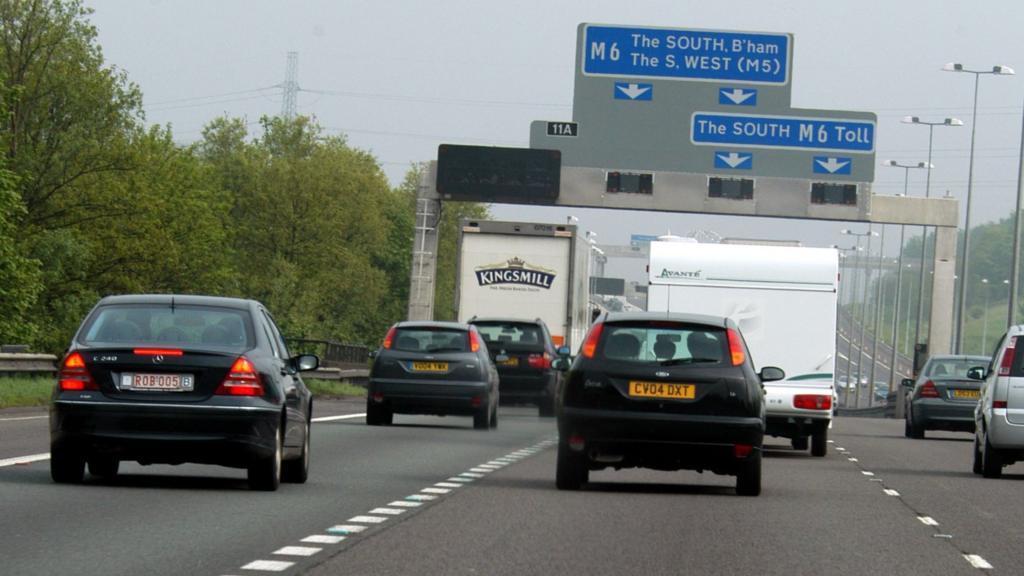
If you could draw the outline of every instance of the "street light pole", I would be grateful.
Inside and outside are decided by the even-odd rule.
[[[949,63],[942,67],[944,71],[968,73],[973,74],[975,78],[972,111],[972,123],[967,194],[966,199],[963,255],[960,261],[960,269],[959,298],[955,324],[953,349],[956,354],[962,353],[964,317],[966,306],[966,301],[969,266],[970,227],[971,202],[973,187],[973,171],[977,117],[977,105],[979,84],[981,75],[987,74],[996,75],[1011,75],[1016,74],[1011,67],[996,65],[990,70],[969,70],[959,63]]]
[[[927,284],[925,283],[926,259],[928,244],[928,226],[922,226],[922,244],[920,258],[919,283],[919,294],[916,318],[914,341],[914,348],[916,357],[916,347],[920,340],[920,334],[924,313],[924,301],[926,300]],[[932,168],[933,134],[935,126],[963,126],[963,121],[956,118],[948,117],[936,122],[926,121],[916,116],[905,116],[902,121],[904,123],[924,125],[929,129],[927,171],[925,197],[930,199],[930,180]]]
[[[878,265],[878,273],[876,281],[875,316],[872,333],[873,335],[872,358],[871,367],[869,373],[868,406],[873,406],[875,373],[878,362],[878,344],[880,332],[882,300],[883,272],[885,237],[885,225],[882,223],[881,228]]]
[[[855,395],[855,404],[859,408],[860,388],[860,381],[862,373],[865,325],[867,320],[868,296],[869,269],[866,263],[870,257],[871,247],[871,238],[879,233],[871,231],[871,224],[869,224],[868,231],[863,233],[856,233],[848,229],[841,230],[843,234],[856,236],[858,247],[860,237],[868,237],[868,242],[863,269],[864,282],[862,304],[860,333],[858,351],[858,359]]]
[[[1022,114],[1022,123],[1018,170],[1017,193],[1014,215],[1013,242],[1011,272],[1009,280],[1009,297],[1007,323],[1007,327],[1015,325],[1016,321],[1019,271],[1020,267],[1021,245],[1021,211],[1024,200],[1024,114]]]
[[[988,314],[990,290],[988,286],[989,282],[987,278],[982,278],[981,282],[985,287],[985,302],[983,314],[983,330],[981,351],[980,354],[984,354],[984,352],[987,347],[987,329],[988,321],[987,323]]]

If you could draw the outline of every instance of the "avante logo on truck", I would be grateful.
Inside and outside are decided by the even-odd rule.
[[[663,268],[662,271],[658,277],[661,278],[690,279],[701,279],[701,270],[689,271],[683,271],[671,270],[667,268]]]
[[[516,284],[532,286],[546,289],[550,289],[556,276],[555,271],[538,266],[527,264],[525,260],[514,256],[505,262],[475,267],[475,273],[480,286],[487,286],[497,284]]]

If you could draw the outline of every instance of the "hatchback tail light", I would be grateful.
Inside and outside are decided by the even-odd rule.
[[[78,352],[74,352],[65,358],[58,376],[59,380],[59,390],[65,391],[98,390],[98,386],[91,376],[87,368],[83,356]]]
[[[806,394],[799,394],[794,396],[793,401],[794,408],[813,410],[827,410],[832,408],[832,399],[831,395]]]
[[[528,358],[528,363],[529,367],[537,369],[549,369],[551,365],[551,356],[546,352],[542,354],[530,354]]]
[[[1011,368],[1013,364],[1015,356],[1015,346],[1017,339],[1016,335],[1009,339],[1000,364],[998,375],[1001,376],[1006,376],[1010,375]]]
[[[216,390],[215,394],[220,395],[245,396],[263,396],[264,390],[259,375],[256,371],[254,365],[244,356],[240,356],[233,364],[228,374]]]
[[[940,397],[940,395],[934,384],[932,380],[928,380],[922,387],[919,393],[919,397],[924,398],[936,398]]]
[[[581,349],[581,354],[586,358],[593,358],[602,332],[604,324],[602,323],[597,323],[592,325],[586,337],[583,345]]]
[[[480,348],[480,344],[479,337],[476,331],[471,329],[468,334],[469,334],[469,344],[471,352],[477,352]]]
[[[388,331],[382,343],[382,347],[385,349],[390,349],[392,346],[394,338],[396,331],[396,327],[392,326]]]
[[[733,329],[728,329],[727,333],[732,365],[734,366],[738,366],[743,364],[745,360],[745,354],[742,339],[738,332]]]

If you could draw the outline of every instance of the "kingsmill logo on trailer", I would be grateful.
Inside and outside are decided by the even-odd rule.
[[[556,276],[555,271],[538,266],[528,264],[525,260],[514,257],[504,262],[480,266],[475,269],[475,273],[480,286],[487,286],[501,284],[515,284],[550,289]]]

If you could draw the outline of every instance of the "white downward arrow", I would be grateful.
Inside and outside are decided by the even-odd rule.
[[[819,165],[830,173],[834,173],[841,169],[851,162],[847,160],[840,161],[836,158],[829,157],[825,161],[818,159],[816,161]]]
[[[741,89],[733,89],[729,91],[722,90],[721,94],[738,106],[753,96],[756,92],[747,92]]]
[[[616,87],[630,99],[634,100],[651,89],[650,85],[642,87],[635,83],[625,86],[617,85]]]
[[[745,156],[733,152],[727,155],[723,154],[716,155],[731,168],[736,168],[751,158],[749,155]]]

